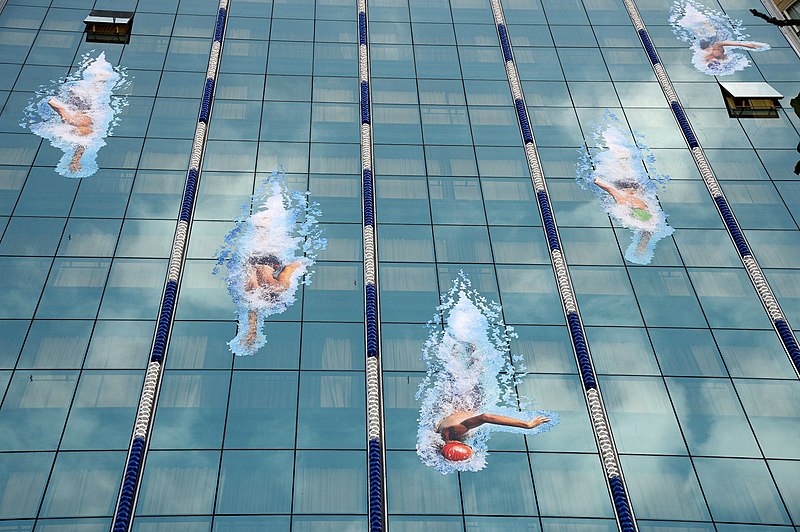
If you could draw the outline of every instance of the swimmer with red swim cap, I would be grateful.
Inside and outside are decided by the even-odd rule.
[[[526,429],[531,429],[549,422],[550,418],[543,416],[538,416],[527,422],[506,416],[486,413],[476,415],[472,412],[457,412],[441,420],[437,426],[436,430],[442,437],[445,443],[440,451],[443,457],[452,462],[457,462],[468,460],[473,454],[473,449],[462,441],[470,430],[488,424]]]
[[[437,316],[431,323],[431,334],[423,349],[422,357],[428,366],[428,373],[416,395],[421,401],[416,450],[423,463],[443,474],[481,470],[486,467],[490,434],[496,432],[507,432],[530,436],[547,431],[558,423],[558,415],[549,411],[531,410],[533,401],[518,393],[517,387],[526,372],[520,358],[508,352],[513,332],[502,322],[500,305],[489,302],[471,287],[468,279],[462,272],[443,299],[445,303],[438,308]]]

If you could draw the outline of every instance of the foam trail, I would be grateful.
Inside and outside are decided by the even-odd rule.
[[[250,204],[243,206],[243,213],[225,239],[225,243],[217,255],[218,261],[213,273],[219,275],[221,266],[225,268],[224,278],[237,310],[238,333],[228,344],[235,355],[253,355],[268,341],[262,329],[264,321],[268,316],[282,313],[296,301],[295,295],[300,284],[310,284],[311,270],[318,251],[325,249],[327,242],[323,237],[317,219],[320,214],[316,203],[309,203],[305,193],[290,190],[286,184],[285,173],[282,169],[271,174],[251,198]]]
[[[19,125],[30,129],[34,134],[50,141],[51,145],[64,151],[55,171],[64,177],[79,178],[91,176],[99,169],[96,160],[99,150],[106,145],[105,137],[111,135],[119,112],[128,103],[125,97],[113,98],[113,92],[126,84],[126,73],[124,69],[111,66],[102,51],[95,59],[86,54],[76,72],[51,86],[39,88],[33,100],[25,109],[25,121]]]
[[[502,323],[500,306],[494,302],[489,302],[470,287],[470,281],[462,272],[444,298],[444,303],[438,307],[439,314],[446,315],[446,325],[442,331],[438,313],[429,325],[431,333],[422,351],[422,357],[428,367],[427,374],[417,393],[417,398],[422,400],[417,438],[417,453],[425,464],[444,474],[460,471],[478,471],[486,467],[487,445],[491,432],[496,431],[535,434],[549,430],[560,421],[556,413],[531,410],[532,401],[517,394],[516,387],[525,374],[518,357],[508,355],[509,340],[515,334]],[[504,416],[525,421],[541,416],[549,417],[548,422],[529,429],[487,423],[471,430],[460,440],[472,448],[473,453],[469,459],[461,461],[449,461],[442,456],[441,450],[446,441],[437,429],[445,418],[455,415],[474,415],[486,413]]]
[[[646,145],[634,142],[617,117],[607,109],[592,133],[597,147],[590,148],[588,152],[582,150],[582,158],[578,165],[577,181],[581,187],[592,191],[600,198],[603,209],[617,223],[633,231],[632,241],[625,253],[625,258],[632,263],[648,264],[652,259],[657,242],[673,233],[674,229],[666,224],[667,216],[661,208],[657,195],[659,187],[669,180],[669,176],[656,174],[654,170],[655,158]]]
[[[749,36],[744,31],[741,21],[731,19],[726,15],[705,6],[694,0],[676,0],[672,6],[669,20],[673,27],[673,31],[678,38],[690,44],[693,53],[692,62],[697,70],[709,75],[730,75],[749,66],[750,62],[742,50],[747,49],[758,52],[769,50],[770,46],[765,43],[744,40]]]

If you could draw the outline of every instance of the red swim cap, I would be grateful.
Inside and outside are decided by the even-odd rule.
[[[473,450],[467,445],[463,443],[455,441],[451,441],[442,446],[441,453],[447,460],[457,462],[469,459],[473,455]]]

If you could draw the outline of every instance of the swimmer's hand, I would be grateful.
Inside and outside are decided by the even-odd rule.
[[[550,421],[550,418],[549,418],[545,416],[538,416],[527,422],[527,428],[531,429],[546,423]]]

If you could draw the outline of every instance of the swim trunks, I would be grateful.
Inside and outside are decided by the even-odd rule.
[[[643,209],[636,208],[632,208],[632,216],[637,219],[645,222],[651,219],[653,215],[649,212]]]

